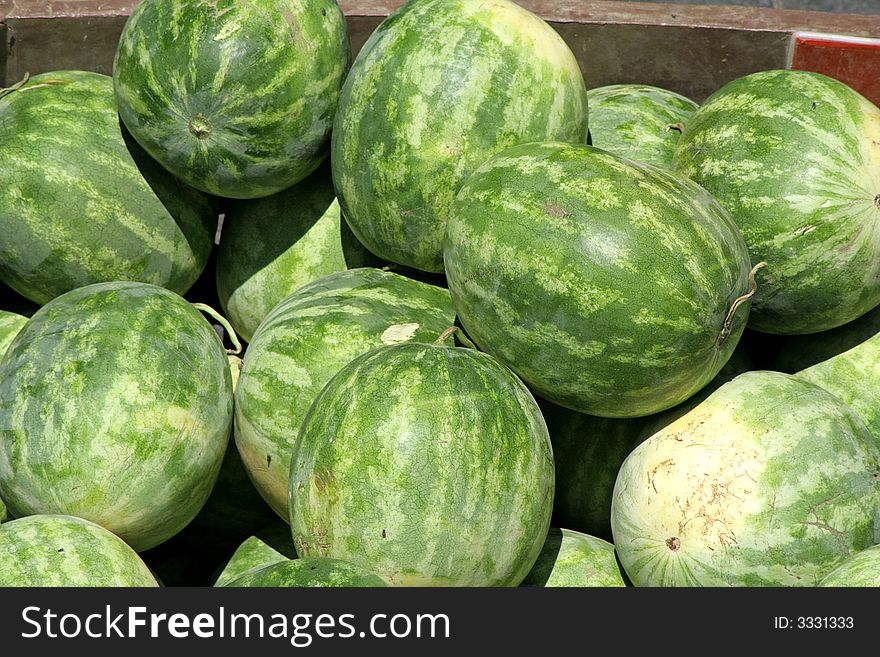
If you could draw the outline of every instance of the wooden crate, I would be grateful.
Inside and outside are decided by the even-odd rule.
[[[563,36],[579,60],[588,88],[616,82],[645,82],[674,90],[700,101],[727,81],[753,71],[799,65],[843,79],[880,103],[880,59],[875,48],[855,64],[846,59],[853,51],[845,49],[799,64],[795,33],[802,31],[880,38],[880,16],[853,15],[738,7],[565,0],[519,0],[521,4],[546,19]],[[138,0],[0,0],[0,40],[7,46],[0,50],[0,87],[15,82],[25,75],[69,67],[110,73],[116,44],[126,18]],[[339,0],[347,18],[354,54],[384,17],[401,4],[403,0]]]

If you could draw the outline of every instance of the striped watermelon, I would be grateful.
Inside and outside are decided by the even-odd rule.
[[[539,587],[623,587],[625,583],[616,559],[613,545],[599,538],[565,529],[551,528],[543,547],[533,568],[522,582],[520,586]]]
[[[256,536],[251,536],[240,545],[230,558],[214,582],[214,586],[224,586],[248,572],[253,571],[288,560],[286,556],[275,549]]]
[[[249,198],[273,194],[304,179],[327,155],[330,129],[349,62],[349,44],[344,17],[335,0],[249,0],[144,0],[134,8],[121,35],[114,63],[114,80],[120,116],[136,140],[165,167],[195,188],[222,196]]]
[[[8,518],[8,513],[7,508],[5,504],[1,498],[0,500],[0,523],[5,522]]]
[[[370,571],[345,561],[318,557],[283,561],[246,572],[222,586],[231,587],[387,587],[386,581]]]
[[[634,163],[592,147],[558,143],[517,145],[488,160],[463,184],[450,214],[444,253],[448,283],[460,321],[476,344],[508,365],[543,398],[584,413],[612,417],[648,415],[676,405],[707,384],[728,361],[747,320],[750,264],[743,239],[723,209],[702,188],[656,167]]]
[[[412,340],[433,342],[454,320],[454,311],[446,290],[377,269],[363,268],[339,272],[308,284],[276,306],[262,322],[247,351],[235,398],[235,441],[254,484],[272,508],[282,517],[287,518],[288,481],[291,453],[303,419],[310,405],[327,381],[339,370],[357,356],[379,346]]]
[[[750,326],[769,333],[799,334],[827,330],[854,319],[880,303],[880,238],[872,228],[880,219],[880,109],[846,85],[816,73],[788,70],[757,72],[729,83],[712,95],[689,121],[675,154],[675,169],[704,186],[731,214],[742,231],[753,261],[769,263],[761,277]]]
[[[90,285],[67,293],[41,307],[15,339],[0,364],[0,493],[15,516],[56,512],[86,518],[116,533],[138,551],[155,546],[177,533],[192,520],[210,494],[222,461],[232,421],[232,392],[228,360],[218,336],[194,307],[172,292],[152,285],[130,281]]]
[[[516,143],[550,139],[584,143],[587,136],[587,101],[583,77],[574,56],[559,35],[541,19],[508,0],[410,0],[378,27],[361,50],[344,85],[331,139],[333,177],[343,213],[359,240],[380,257],[428,272],[443,272],[441,247],[449,208],[463,179],[491,154]]]
[[[806,368],[795,374],[796,378],[818,385],[842,400],[859,415],[875,438],[875,442],[880,446],[880,369],[880,333],[875,333],[870,338],[850,349],[828,359]]]
[[[0,310],[0,360],[2,360],[3,356],[15,337],[28,321],[27,317],[18,313],[10,311]]]
[[[110,77],[81,71],[58,71],[33,77],[19,89],[0,98],[0,180],[0,279],[38,305],[74,288],[101,281],[134,280],[161,285],[183,295],[204,269],[212,247],[217,215],[207,197],[184,187],[157,165],[120,128]]]
[[[322,167],[301,183],[269,197],[231,202],[226,210],[216,267],[217,292],[224,311],[239,336],[250,342],[258,325],[273,307],[304,284],[316,279],[348,268],[381,264],[356,239],[341,216],[333,189],[328,166]]]
[[[83,519],[61,515],[35,515],[5,523],[0,528],[0,587],[154,587],[159,586],[150,571],[137,554],[117,536],[97,525]]]
[[[343,559],[372,570],[394,586],[517,586],[533,566],[549,529],[554,486],[553,458],[546,426],[534,398],[511,371],[491,357],[471,349],[431,344],[406,343],[377,348],[350,362],[330,380],[313,403],[305,419],[294,450],[289,481],[291,529],[298,554]]]
[[[880,545],[876,545],[858,552],[825,576],[819,585],[823,587],[880,587]]]
[[[713,393],[704,402],[639,445],[624,462],[615,485],[611,514],[614,544],[624,568],[635,586],[812,586],[853,553],[873,545],[880,529],[877,511],[880,500],[880,447],[857,415],[836,397],[814,385],[783,374],[763,371],[742,374]]]
[[[616,84],[590,89],[587,94],[590,108],[590,132],[592,145],[620,156],[666,168],[672,168],[675,149],[685,124],[698,107],[697,103],[677,93],[653,86],[641,84]]]

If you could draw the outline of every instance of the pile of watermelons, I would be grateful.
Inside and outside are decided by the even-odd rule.
[[[880,195],[880,109],[841,82],[813,73],[767,70],[719,88],[702,106],[654,86],[618,85],[587,91],[575,56],[547,23],[507,0],[411,0],[377,28],[351,66],[344,16],[333,0],[143,0],[121,34],[112,77],[77,70],[38,74],[0,91],[0,279],[5,283],[0,333],[0,585],[435,586],[880,585],[880,392]]]

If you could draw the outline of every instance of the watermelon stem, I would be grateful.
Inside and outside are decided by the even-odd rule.
[[[722,328],[717,340],[717,345],[720,347],[729,335],[734,314],[740,305],[754,296],[757,291],[757,284],[755,279],[755,275],[758,270],[767,266],[767,263],[762,261],[757,264],[750,270],[748,278],[750,288],[749,292],[736,298],[732,303],[723,323]]]
[[[4,88],[0,88],[0,98],[11,93],[15,91],[25,84],[29,79],[29,72],[25,72],[24,77],[18,82],[14,84],[9,87]]]
[[[234,349],[226,349],[227,355],[237,355],[241,353],[242,347],[237,335],[228,320],[212,308],[206,304],[200,303],[192,303],[193,307],[208,315],[220,323],[226,331],[233,345]]]
[[[455,333],[458,333],[458,340],[466,347],[476,351],[477,349],[476,345],[470,340],[461,327],[457,326],[452,326],[445,330],[438,338],[435,342],[435,344],[442,345],[449,337]]]
[[[460,331],[459,327],[455,326],[451,326],[442,332],[435,342],[435,344],[441,345],[451,336],[456,332]]]
[[[879,207],[880,207],[880,194],[879,194],[874,197],[874,204]]]

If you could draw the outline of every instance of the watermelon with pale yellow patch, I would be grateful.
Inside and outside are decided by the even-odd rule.
[[[851,555],[873,545],[880,531],[880,447],[860,418],[837,397],[815,385],[781,373],[762,371],[745,373],[718,389],[699,405],[646,440],[626,458],[616,480],[611,515],[614,544],[625,571],[636,586],[813,586]]]

